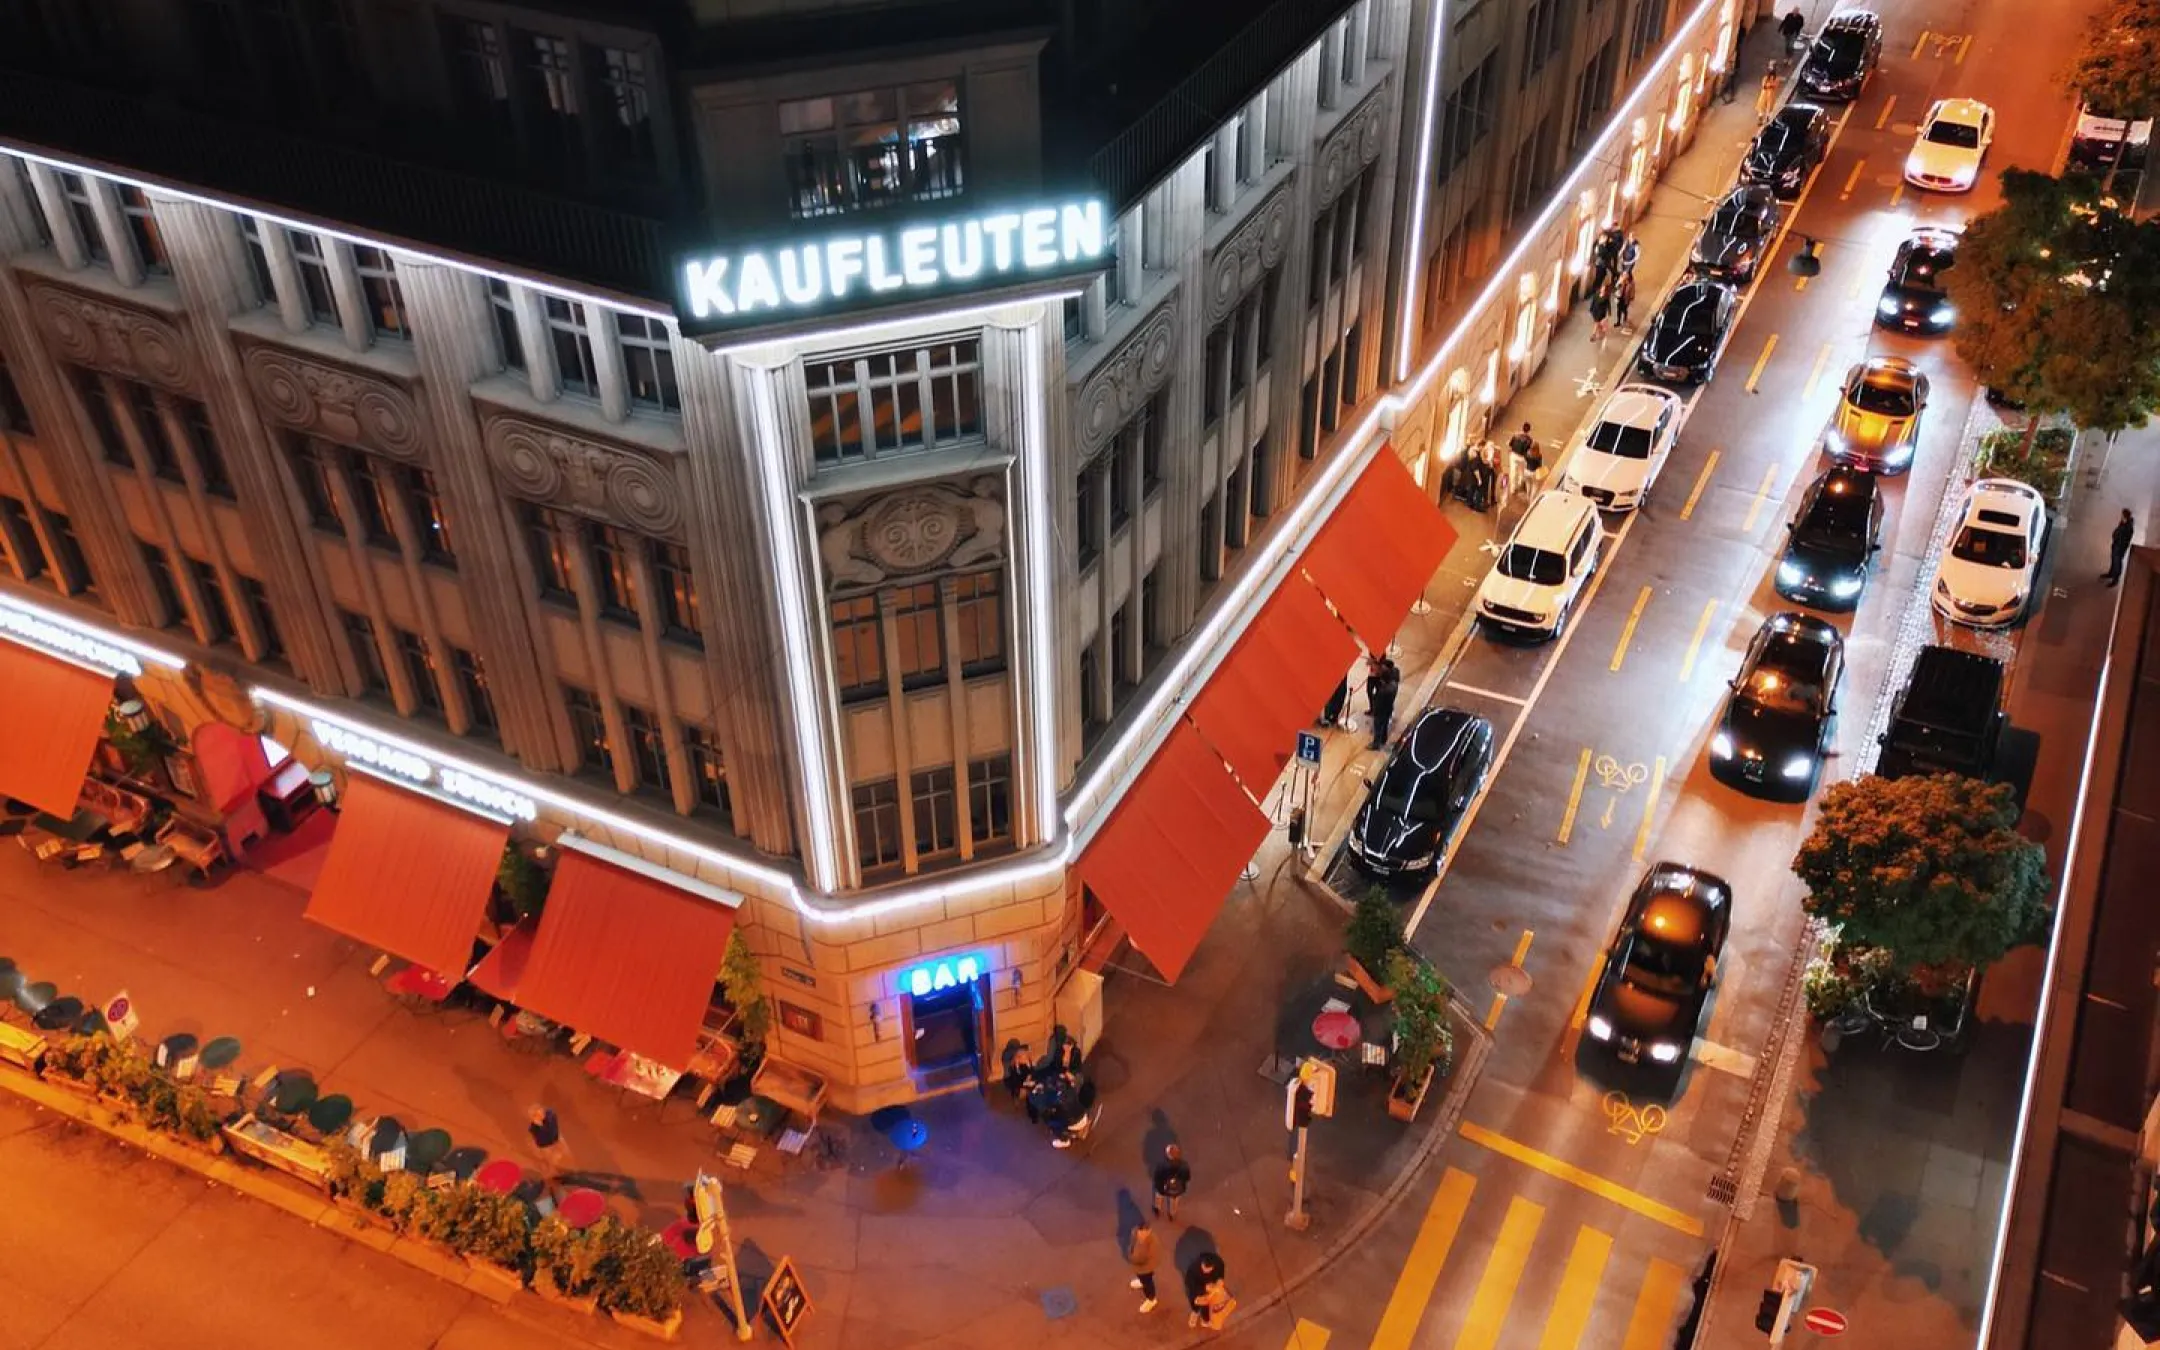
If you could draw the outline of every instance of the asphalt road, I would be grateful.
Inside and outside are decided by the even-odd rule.
[[[1883,68],[1857,101],[1840,110],[1832,150],[1789,219],[1793,227],[1750,295],[1715,379],[1699,393],[1651,503],[1633,519],[1614,519],[1595,593],[1559,642],[1531,648],[1474,638],[1434,699],[1491,718],[1508,749],[1444,878],[1418,906],[1414,941],[1481,1007],[1491,972],[1519,959],[1532,984],[1499,1010],[1495,1046],[1426,1204],[1407,1204],[1327,1290],[1302,1296],[1300,1311],[1350,1345],[1439,1347],[1669,1346],[1673,1312],[1727,1217],[1710,1186],[1740,1146],[1744,1109],[1792,967],[1803,920],[1790,863],[1813,809],[1751,800],[1709,778],[1705,750],[1730,679],[1761,620],[1793,606],[1774,595],[1768,576],[1801,489],[1825,466],[1815,448],[1847,366],[1871,353],[1907,356],[1933,383],[1913,471],[1888,481],[1882,554],[1856,614],[1830,617],[1848,641],[1830,782],[1863,771],[1888,683],[1924,640],[2014,656],[2024,629],[1982,635],[1940,624],[1927,607],[1928,551],[1976,386],[1946,339],[1907,339],[1875,329],[1871,313],[1895,246],[1915,223],[1959,223],[1991,207],[2001,167],[2053,168],[2067,140],[2073,109],[2050,75],[2072,50],[2083,9],[1985,1],[1887,6]],[[1647,864],[1662,857],[1717,872],[1735,885],[1735,926],[1691,1064],[1670,1093],[1579,1057],[1583,1000],[1628,893]],[[1934,98],[1975,95],[1995,105],[1999,129],[1980,189],[1961,198],[1914,193],[1899,182],[1917,120]],[[1398,1325],[1371,1339],[1389,1290],[1403,1271],[1433,1291],[1408,1340]],[[1803,234],[1822,241],[1822,275],[1802,285],[1784,267]],[[1626,378],[1615,343],[1600,359],[1604,389]],[[1645,278],[1637,316],[1655,313],[1654,278]],[[1586,396],[1569,412],[1587,419],[1600,400]],[[1540,418],[1541,437],[1572,430]],[[1251,1343],[1281,1344],[1274,1328]]]

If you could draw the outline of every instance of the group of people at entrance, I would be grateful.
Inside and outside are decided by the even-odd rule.
[[[1006,1045],[1003,1057],[1003,1084],[1014,1099],[1023,1103],[1030,1122],[1047,1127],[1054,1148],[1067,1149],[1091,1128],[1097,1093],[1095,1084],[1084,1072],[1081,1049],[1062,1024],[1055,1026],[1043,1056],[1031,1061],[1017,1041]]]
[[[1609,330],[1609,322],[1625,332],[1631,328],[1630,311],[1635,294],[1635,269],[1641,252],[1637,236],[1625,233],[1616,225],[1608,227],[1600,234],[1594,249],[1592,274],[1589,284],[1589,310],[1593,323],[1593,341],[1601,346]]]

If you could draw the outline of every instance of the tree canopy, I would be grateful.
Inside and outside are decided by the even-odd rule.
[[[2002,173],[2003,203],[1967,226],[1955,266],[1943,273],[1946,290],[1960,317],[1953,336],[1958,353],[1986,382],[2039,412],[2061,411],[2085,428],[2112,432],[2142,423],[2160,407],[2160,223],[2138,223],[2102,202],[2096,182],[2011,169]]]
[[[2044,850],[2014,832],[2018,810],[2011,787],[1958,776],[1942,775],[1891,780],[1872,776],[1834,785],[1825,793],[1815,827],[1795,857],[1793,868],[1810,890],[1803,905],[1812,916],[1841,927],[1842,942],[1882,949],[1899,970],[1992,964],[2014,946],[2037,938],[2044,928],[2048,881]]]
[[[2160,108],[2160,0],[2113,0],[2089,18],[2082,44],[2063,77],[2085,102],[2107,115],[2133,119],[2153,116]]]

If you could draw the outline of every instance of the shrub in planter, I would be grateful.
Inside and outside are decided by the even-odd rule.
[[[530,1242],[535,1286],[567,1301],[591,1301],[602,1276],[602,1264],[607,1252],[595,1229],[575,1230],[559,1218],[550,1216],[532,1227]]]
[[[1385,980],[1389,957],[1402,945],[1402,922],[1393,902],[1383,888],[1373,885],[1358,899],[1344,937],[1346,952],[1375,980]]]
[[[1452,1034],[1447,1022],[1448,984],[1431,966],[1400,950],[1389,955],[1388,982],[1396,993],[1396,1065],[1400,1081],[1413,1087],[1423,1081],[1427,1070],[1437,1065],[1443,1072],[1452,1058]]]
[[[420,1220],[431,1209],[435,1193],[428,1191],[420,1177],[408,1171],[401,1170],[384,1177],[379,1209],[399,1233],[417,1232]]]
[[[427,1190],[423,1185],[412,1211],[411,1227],[414,1234],[460,1255],[469,1249],[479,1219],[479,1198],[483,1193],[473,1186],[463,1185],[443,1191]]]
[[[624,1225],[610,1217],[593,1230],[606,1250],[598,1293],[600,1305],[611,1313],[620,1313],[658,1323],[668,1322],[681,1308],[685,1283],[680,1261],[656,1235]]]
[[[388,1178],[381,1168],[342,1136],[327,1145],[329,1191],[334,1198],[343,1199],[372,1212],[382,1212]]]
[[[466,1184],[456,1189],[469,1193],[470,1201],[464,1230],[460,1235],[463,1250],[467,1255],[513,1273],[522,1279],[532,1268],[532,1227],[526,1205],[516,1197],[494,1194]]]

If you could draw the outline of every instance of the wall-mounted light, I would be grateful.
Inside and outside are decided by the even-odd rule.
[[[139,699],[129,699],[115,704],[112,710],[114,718],[126,729],[131,732],[141,732],[147,729],[152,719],[143,701]]]
[[[340,795],[335,776],[329,768],[318,768],[309,774],[309,783],[316,797],[322,806],[333,811],[337,811]]]

